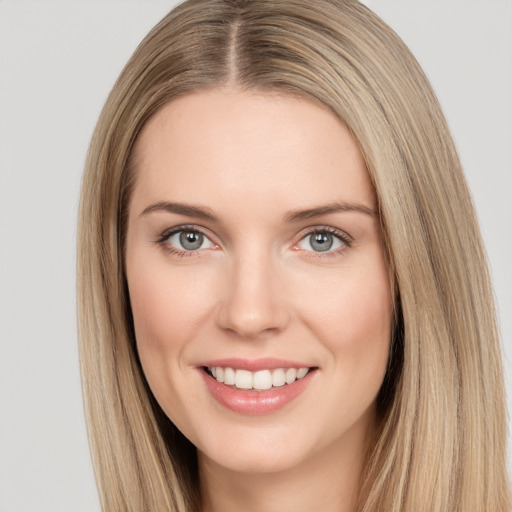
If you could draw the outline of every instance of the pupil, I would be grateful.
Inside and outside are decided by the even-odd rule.
[[[333,239],[332,235],[323,233],[317,233],[311,236],[310,242],[313,249],[318,252],[324,252],[328,250],[332,247],[333,243]]]
[[[180,234],[180,242],[183,248],[187,250],[195,250],[200,248],[203,242],[203,236],[201,233],[189,231],[187,232],[185,231]]]

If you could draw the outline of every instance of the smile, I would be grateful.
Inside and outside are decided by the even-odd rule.
[[[245,369],[238,369],[229,367],[213,366],[207,367],[208,373],[219,382],[229,386],[233,386],[237,389],[263,391],[291,384],[307,375],[310,369],[306,367],[296,368],[285,368],[265,369],[253,372]]]
[[[232,358],[228,359],[205,362],[197,368],[210,395],[222,406],[234,412],[245,415],[263,415],[273,413],[297,400],[306,390],[318,372],[318,366],[310,367],[300,363],[273,358],[254,360]]]

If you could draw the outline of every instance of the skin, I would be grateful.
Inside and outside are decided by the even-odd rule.
[[[151,390],[167,415],[197,447],[204,511],[352,511],[355,505],[363,462],[376,419],[376,399],[387,365],[392,318],[392,302],[375,195],[362,155],[348,130],[330,111],[309,100],[231,88],[191,94],[165,105],[145,126],[136,144],[136,180],[129,208],[126,259],[127,278],[140,360]],[[251,359],[274,357],[295,360],[315,369],[304,392],[280,410],[255,417],[229,411],[212,398],[197,367],[203,361],[229,357]],[[169,229],[184,226],[201,231],[207,237],[199,251],[186,251],[179,243],[179,234],[169,238]],[[328,228],[349,240],[333,237],[333,250],[316,252],[310,244],[311,230]],[[215,221],[189,212],[175,213],[150,206],[163,202],[182,203],[209,210]],[[289,213],[342,203],[346,208],[292,219]]]

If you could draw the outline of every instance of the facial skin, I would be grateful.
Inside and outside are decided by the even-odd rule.
[[[165,105],[145,126],[136,144],[136,181],[129,208],[126,259],[127,278],[138,349],[144,373],[159,404],[178,428],[197,446],[203,489],[211,510],[273,510],[261,497],[263,492],[281,494],[287,505],[292,488],[298,501],[295,510],[303,510],[313,486],[316,493],[315,510],[352,510],[366,448],[375,422],[375,401],[387,367],[392,319],[392,300],[381,235],[375,194],[361,154],[349,131],[326,109],[310,101],[275,94],[223,89],[189,95]],[[311,368],[305,389],[289,403],[266,414],[246,414],[229,409],[214,399],[205,383],[204,362],[236,357],[249,362],[268,357],[294,361]],[[161,203],[178,203],[209,211],[210,217],[182,209],[180,213],[163,208]],[[199,250],[192,250],[195,231],[204,235]],[[252,499],[237,509],[237,499]],[[319,251],[333,241],[332,249]]]

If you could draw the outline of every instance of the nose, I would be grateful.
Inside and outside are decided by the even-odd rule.
[[[223,330],[233,332],[244,338],[256,338],[266,334],[277,333],[283,330],[289,322],[289,314],[285,292],[282,286],[279,270],[268,255],[247,255],[234,261],[227,272],[227,277],[224,281],[217,317],[218,326]]]

